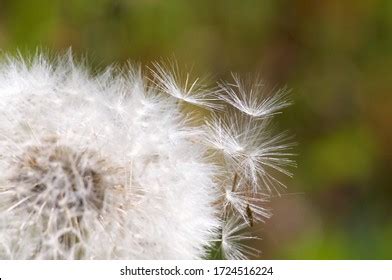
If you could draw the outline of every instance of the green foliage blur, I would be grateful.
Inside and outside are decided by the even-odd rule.
[[[153,61],[174,56],[180,63],[193,68],[193,72],[200,76],[212,75],[213,79],[229,78],[231,71],[241,73],[260,73],[268,83],[278,88],[287,85],[295,104],[278,117],[277,129],[290,129],[298,143],[296,149],[298,166],[293,179],[284,179],[289,187],[267,205],[273,209],[274,217],[256,229],[264,238],[255,246],[262,250],[261,259],[392,259],[392,17],[392,1],[388,0],[240,0],[138,0],[0,0],[0,50],[5,53],[33,53],[39,48],[53,53],[62,52],[70,46],[78,57],[88,57],[89,63],[98,69],[113,63],[121,64],[129,60],[149,65]]]

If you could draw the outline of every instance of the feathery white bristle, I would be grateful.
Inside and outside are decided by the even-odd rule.
[[[249,228],[249,224],[241,219],[238,215],[233,215],[227,220],[223,226],[222,230],[221,245],[221,249],[226,259],[231,259],[236,260],[245,259],[250,256],[258,256],[260,253],[260,251],[246,243],[253,240],[253,241],[258,239],[252,235],[246,230]]]
[[[248,117],[234,113],[225,118],[220,117],[216,115],[210,120],[206,121],[206,144],[217,151],[223,153],[225,160],[229,166],[250,181],[255,192],[264,187],[270,191],[274,189],[278,190],[277,185],[284,186],[277,178],[267,170],[271,169],[291,177],[291,173],[287,171],[284,167],[291,166],[294,162],[287,158],[293,154],[286,151],[291,148],[292,144],[285,144],[287,138],[285,133],[275,135],[271,135],[269,128],[270,120],[265,120],[251,121]],[[263,184],[259,184],[261,179]]]
[[[177,99],[191,104],[211,110],[218,110],[222,109],[222,105],[218,103],[218,99],[216,95],[218,91],[206,88],[201,82],[200,78],[198,78],[191,80],[189,73],[186,73],[185,77],[182,77],[178,69],[178,64],[174,63],[168,68],[171,70],[167,70],[161,65],[154,62],[154,68],[149,68],[155,80],[152,80],[158,88],[164,92]]]
[[[236,74],[231,74],[235,83],[221,83],[220,86],[225,94],[219,96],[221,99],[242,112],[250,116],[257,118],[264,118],[277,113],[282,109],[292,104],[286,98],[287,94],[284,88],[271,96],[265,96],[265,87],[259,79],[248,81],[250,80],[243,80]]]

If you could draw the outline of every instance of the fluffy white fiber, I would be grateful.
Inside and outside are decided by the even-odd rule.
[[[218,241],[225,256],[229,258],[244,258],[255,249],[241,243],[249,235],[241,236],[242,229],[271,215],[263,203],[267,200],[271,189],[281,184],[270,171],[291,175],[284,168],[291,163],[283,134],[271,135],[268,130],[271,115],[289,104],[281,95],[264,100],[258,98],[246,99],[243,84],[224,85],[221,90],[207,90],[186,78],[185,88],[181,88],[176,74],[165,71],[163,67],[156,65],[153,71],[153,82],[146,81],[140,69],[130,67],[122,72],[110,68],[99,75],[93,75],[67,55],[52,61],[39,54],[32,60],[4,57],[0,66],[0,259],[198,259],[207,257],[211,247]],[[183,111],[186,102],[207,108],[205,124],[197,125]],[[243,112],[232,112],[236,108]]]

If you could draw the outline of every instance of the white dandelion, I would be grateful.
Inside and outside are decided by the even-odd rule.
[[[41,56],[30,62],[10,58],[0,66],[0,184],[1,188],[0,239],[2,243],[0,254],[1,258],[26,259],[73,259],[77,258],[98,259],[134,258],[139,259],[191,259],[205,257],[205,249],[213,238],[218,219],[212,206],[215,200],[213,176],[216,168],[204,159],[204,146],[191,141],[194,132],[184,126],[185,121],[176,104],[151,92],[133,70],[126,76],[117,76],[112,72],[107,72],[101,76],[94,77],[67,58],[51,63]]]
[[[197,259],[206,258],[211,247],[220,239],[225,258],[242,259],[256,253],[256,249],[242,242],[252,238],[242,234],[246,228],[271,216],[266,203],[270,195],[268,189],[282,184],[273,172],[292,175],[286,168],[293,164],[284,134],[273,135],[269,131],[269,120],[240,115],[229,110],[222,113],[217,90],[198,85],[198,80],[191,82],[188,74],[182,84],[178,72],[169,73],[161,66],[155,64],[154,83],[150,83],[143,73],[142,68],[129,66],[120,71],[111,66],[100,74],[93,75],[69,54],[51,60],[40,54],[30,59],[4,57],[0,63],[0,259]],[[200,125],[183,110],[183,101],[215,112]],[[270,115],[282,108],[282,102],[266,101],[269,105],[264,107],[264,115]]]

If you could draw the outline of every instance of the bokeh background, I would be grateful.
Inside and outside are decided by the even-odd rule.
[[[0,0],[0,48],[3,53],[11,52],[32,53],[39,47],[53,52],[62,51],[71,46],[76,56],[88,56],[91,65],[99,68],[114,63],[120,64],[130,60],[147,64],[152,61],[174,56],[181,64],[193,66],[193,71],[198,75],[212,74],[215,79],[228,78],[231,71],[241,73],[260,73],[268,83],[277,87],[288,85],[295,104],[278,117],[278,128],[290,128],[298,143],[296,149],[298,166],[293,179],[284,179],[289,188],[279,197],[274,198],[269,206],[273,209],[274,217],[257,229],[264,238],[255,246],[262,250],[261,258],[270,259],[392,259],[392,15],[392,0],[376,0],[199,0],[195,1],[175,0],[33,0]]]

